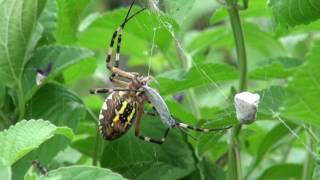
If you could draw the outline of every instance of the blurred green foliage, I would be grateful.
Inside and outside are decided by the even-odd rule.
[[[190,132],[190,136],[173,129],[163,145],[148,144],[136,138],[132,129],[124,136],[112,142],[104,141],[97,132],[97,119],[104,97],[89,95],[89,88],[112,86],[107,80],[110,73],[105,67],[105,54],[113,32],[122,22],[131,2],[114,0],[0,0],[0,179],[113,179],[227,179],[227,171],[228,131],[205,134]],[[243,179],[316,179],[320,177],[317,151],[320,123],[320,40],[320,2],[316,0],[265,0],[249,0],[249,7],[240,13],[244,33],[248,59],[248,91],[260,93],[261,101],[256,122],[243,127],[239,137],[242,162]],[[151,85],[163,95],[173,115],[184,122],[203,127],[216,127],[236,124],[233,100],[234,90],[239,80],[239,74],[234,41],[227,8],[222,0],[174,0],[137,0],[133,12],[143,7],[149,8],[128,23],[124,31],[120,67],[125,70],[155,77]],[[161,136],[165,128],[158,118],[145,116],[142,122],[142,131],[144,135],[155,137]],[[36,85],[36,69],[44,69],[52,63],[52,70],[41,86]],[[35,169],[31,168],[33,160],[38,160],[50,170],[48,176],[42,176],[34,173]]]

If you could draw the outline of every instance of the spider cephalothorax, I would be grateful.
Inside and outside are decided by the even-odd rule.
[[[123,31],[126,23],[136,15],[146,9],[142,9],[130,16],[129,15],[134,3],[134,0],[128,11],[124,21],[115,31],[112,36],[106,60],[107,68],[111,71],[110,80],[117,87],[111,88],[101,88],[93,89],[89,92],[93,94],[104,93],[111,93],[105,100],[102,106],[99,117],[99,125],[102,136],[107,140],[113,140],[118,138],[127,132],[134,123],[135,125],[135,135],[145,141],[161,144],[163,143],[170,129],[175,127],[186,128],[203,132],[213,131],[226,129],[227,128],[207,129],[198,128],[182,123],[178,122],[173,119],[165,102],[156,90],[148,86],[151,79],[151,76],[142,76],[137,73],[133,73],[127,72],[119,68],[120,48]],[[155,107],[156,113],[147,113],[150,115],[159,115],[161,120],[168,127],[161,139],[156,139],[141,135],[140,128],[141,121],[144,110],[144,103],[148,102]],[[110,63],[113,52],[114,43],[117,38],[117,45],[114,66]],[[126,80],[121,80],[120,78],[124,79]]]

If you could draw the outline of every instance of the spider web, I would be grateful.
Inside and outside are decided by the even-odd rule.
[[[183,46],[183,44],[180,39],[176,35],[174,30],[170,23],[162,17],[163,13],[159,7],[159,0],[149,0],[149,4],[157,15],[160,21],[160,24],[153,24],[154,29],[153,30],[153,34],[151,46],[148,55],[148,76],[151,72],[152,61],[152,57],[154,56],[157,46],[155,41],[157,34],[158,30],[164,27],[167,29],[171,36],[178,49],[182,54],[187,61],[201,73],[206,80],[210,82],[210,83],[203,87],[205,90],[208,96],[211,95],[213,89],[222,95],[223,99],[227,102],[228,100],[228,96],[225,92],[225,89],[222,87],[211,78],[208,72],[205,72],[198,64],[193,61],[192,56],[190,56]],[[302,137],[284,121],[281,117],[277,116],[277,113],[270,109],[269,112],[274,115],[274,118],[284,125],[289,131],[292,137],[294,137],[304,148],[307,152],[311,154],[314,160],[320,161],[320,159],[317,154],[317,153],[312,150],[305,142]],[[123,154],[119,154],[120,150],[116,148],[112,147],[114,153],[123,164],[127,164],[123,157]],[[147,27],[148,25],[138,20],[132,22],[137,24],[144,29],[148,29]],[[156,150],[152,147],[153,151],[154,159],[159,163],[159,158]],[[130,169],[132,168],[128,164],[127,168],[132,176],[136,176],[137,175],[135,171]],[[261,95],[261,99],[263,100],[267,92],[272,90],[268,89],[263,90]],[[227,115],[233,113],[225,109],[224,112]],[[137,149],[142,152],[145,151],[143,147]],[[57,101],[59,96],[58,92],[55,97]],[[214,74],[217,72],[211,71],[210,74]],[[27,70],[34,71],[34,69],[25,69]],[[276,99],[273,99],[274,103],[276,103]],[[129,144],[129,149],[130,147],[133,144]],[[200,133],[200,138],[202,136]],[[149,11],[149,15],[151,15]],[[210,144],[210,142],[207,143]]]
[[[200,72],[207,81],[211,82],[203,87],[206,91],[209,96],[213,88],[221,94],[224,100],[228,102],[228,97],[226,94],[224,89],[217,83],[212,79],[210,77],[209,73],[204,71],[198,64],[194,62],[192,58],[184,48],[182,43],[176,35],[170,23],[168,22],[162,17],[163,13],[159,7],[159,0],[149,0],[149,5],[158,15],[160,22],[159,28],[164,27],[167,29],[171,36],[178,49],[182,54],[184,58],[189,60],[188,62]],[[318,162],[320,161],[320,159],[315,151],[310,148],[308,144],[305,143],[304,137],[300,137],[302,133],[297,133],[296,130],[291,128],[290,125],[279,116],[278,116],[276,112],[270,108],[268,112],[274,116],[272,117],[282,124],[286,128],[287,128],[293,139],[303,146],[304,151],[305,150],[310,154],[312,158]],[[148,75],[150,75],[150,71],[152,62],[151,57],[153,56],[156,46],[154,40],[157,33],[157,28],[155,28],[153,35],[153,40],[149,55],[148,62]],[[266,93],[270,93],[273,103],[277,103],[277,97],[273,97],[270,87],[262,90],[260,94],[262,101],[265,97]],[[230,114],[232,113],[226,110],[223,112],[226,114]],[[290,157],[292,158],[287,160],[290,161],[296,157]],[[265,80],[267,80],[267,75],[265,75]],[[215,72],[211,71],[210,73],[214,74]],[[275,126],[271,126],[269,130]],[[140,24],[142,22],[136,21]],[[305,153],[304,156],[308,156]],[[301,158],[300,160],[305,158]]]

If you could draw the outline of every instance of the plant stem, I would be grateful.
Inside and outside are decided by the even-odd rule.
[[[94,151],[93,149],[92,165],[95,166],[97,165],[98,157],[99,150],[101,141],[99,128],[98,124],[97,120],[98,122],[98,117],[94,114],[90,108],[86,108],[87,110],[87,111],[94,121],[95,124],[97,129],[96,137],[95,142]]]
[[[307,154],[306,159],[304,163],[303,171],[302,180],[306,180],[313,179],[313,172],[315,168],[315,164],[316,162],[313,157],[311,153],[307,151]],[[313,152],[316,151],[316,140],[311,136],[313,135],[307,132],[306,134],[308,142],[308,144],[310,148]],[[311,129],[309,130],[312,131],[311,128],[312,127],[307,127]]]
[[[101,141],[99,129],[98,127],[96,135],[95,145],[93,153],[93,157],[92,164],[93,166],[97,166],[97,163],[98,159],[97,161],[98,156],[98,152],[100,148],[100,139]]]
[[[228,12],[235,42],[236,52],[238,63],[238,68],[240,73],[239,88],[240,92],[247,90],[247,62],[246,51],[243,32],[239,15],[238,5],[237,4],[237,0],[226,0],[226,4],[228,8]],[[238,136],[241,130],[241,123],[233,127],[231,131],[230,142],[229,146],[228,159],[229,157],[228,163],[229,179],[237,180],[242,178],[241,171],[241,162]]]
[[[23,82],[19,82],[18,85],[17,92],[18,90],[17,94],[18,100],[19,112],[19,116],[18,121],[20,121],[24,119],[25,111],[24,96],[22,85],[21,83]]]

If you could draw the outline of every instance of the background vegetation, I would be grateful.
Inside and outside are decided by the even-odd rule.
[[[88,179],[92,178],[117,179],[264,179],[316,179],[320,177],[318,157],[320,117],[320,20],[320,2],[316,0],[249,0],[249,8],[244,8],[245,2],[234,0],[141,0],[137,2],[134,11],[144,7],[149,9],[128,23],[124,35],[120,68],[154,76],[156,80],[152,85],[165,99],[173,115],[187,123],[205,127],[216,127],[235,125],[231,131],[204,134],[190,132],[195,140],[177,130],[172,130],[163,145],[148,144],[136,138],[132,130],[118,140],[111,142],[103,141],[97,131],[97,119],[104,97],[89,94],[90,88],[111,86],[107,78],[109,74],[105,67],[105,55],[112,33],[123,20],[131,1],[107,0],[0,0],[0,179],[37,179],[41,177],[32,166],[32,160],[38,160],[50,171],[44,179]],[[252,125],[241,126],[236,122],[233,101],[233,93],[245,90],[260,93],[261,101],[256,121]],[[145,116],[143,120],[143,134],[157,137],[161,135],[165,128],[159,119]],[[53,66],[52,71],[41,86],[35,84],[36,68],[45,69],[51,62]]]

